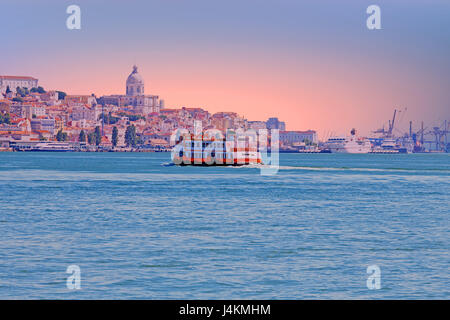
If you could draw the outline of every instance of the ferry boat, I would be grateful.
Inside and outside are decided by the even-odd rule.
[[[368,153],[371,151],[372,147],[370,142],[364,138],[356,138],[356,130],[352,129],[350,137],[333,137],[329,138],[325,144],[325,150],[329,150],[332,153]]]
[[[256,143],[251,143],[243,136],[231,141],[226,141],[222,138],[207,137],[203,134],[197,135],[191,134],[187,134],[180,137],[172,151],[172,162],[177,165],[212,166],[237,166],[257,164],[262,164],[261,156]]]
[[[386,138],[388,139],[384,139],[381,145],[381,149],[386,150],[395,150],[397,146],[396,141],[395,139],[390,139]]]
[[[400,153],[411,153],[411,151],[406,147],[401,146],[397,143],[396,139],[390,138],[385,138],[379,147],[372,149],[374,150],[370,153],[383,153],[387,154]]]
[[[411,153],[412,151],[412,147],[406,146],[400,145],[402,144],[397,143],[396,139],[385,139],[381,145],[381,148],[384,150],[394,150],[398,152],[399,153]]]
[[[41,152],[67,152],[74,151],[74,149],[72,145],[68,143],[62,142],[40,142],[35,145],[30,151]]]

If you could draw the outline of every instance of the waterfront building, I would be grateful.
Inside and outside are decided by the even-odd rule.
[[[279,134],[279,139],[282,143],[286,144],[291,145],[295,143],[303,142],[306,140],[310,141],[314,143],[318,143],[318,140],[316,131],[312,130],[309,130],[305,131],[280,131]]]
[[[8,86],[10,90],[14,93],[16,93],[16,89],[17,87],[30,89],[36,87],[38,87],[38,79],[32,77],[26,76],[8,76],[4,75],[6,76],[0,76],[0,93],[2,94],[6,93]]]
[[[148,132],[144,132],[142,135],[142,137],[145,142],[149,142],[153,140],[164,140],[168,145],[170,142],[171,133],[160,133]]]

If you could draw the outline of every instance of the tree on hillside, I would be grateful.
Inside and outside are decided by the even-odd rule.
[[[8,113],[4,113],[4,114],[0,112],[0,124],[6,123],[4,124],[10,124],[10,114]]]
[[[95,144],[96,140],[95,134],[94,132],[90,132],[87,137],[88,137],[88,143],[92,145],[93,144]]]
[[[62,130],[60,129],[57,133],[56,137],[57,141],[62,141]]]
[[[127,146],[133,146],[133,148],[136,144],[136,127],[133,125],[129,126],[128,126],[125,133],[125,142]]]
[[[120,119],[119,117],[112,116],[112,113],[110,112],[106,114],[104,113],[100,114],[98,120],[102,120],[103,118],[104,123],[110,125],[108,124],[113,124],[117,123]]]
[[[86,135],[84,131],[85,130],[81,130],[79,136],[79,142],[86,142]]]
[[[112,136],[112,143],[114,147],[116,147],[118,142],[118,130],[116,126],[113,127]]]
[[[101,143],[101,137],[102,139],[100,128],[98,125],[95,129],[94,133],[95,135],[95,143],[96,145],[100,145]]]
[[[58,100],[64,100],[67,94],[64,92],[60,91],[56,91],[58,95]]]
[[[22,96],[20,97],[25,97],[26,95],[26,90],[25,92],[24,88],[22,88],[18,86],[17,88],[16,86],[16,91],[17,95]]]
[[[68,135],[67,133],[62,131],[62,129],[60,129],[57,133],[56,137],[57,141],[67,141],[68,139]]]
[[[144,145],[145,143],[145,141],[142,136],[139,135],[138,137],[137,135],[136,144],[140,145]]]

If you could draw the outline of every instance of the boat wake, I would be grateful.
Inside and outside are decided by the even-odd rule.
[[[166,163],[161,163],[161,166],[168,167],[174,166],[176,165],[172,162],[164,162]]]
[[[340,171],[363,172],[412,172],[450,172],[450,169],[438,168],[374,168],[352,167],[326,167],[304,166],[279,166],[278,170],[285,170],[318,171]],[[246,169],[275,169],[278,167],[274,166],[261,164],[248,164],[246,165],[213,166],[211,167],[223,168]],[[163,163],[160,165],[167,167],[176,166],[174,163]]]
[[[446,169],[426,168],[421,169],[417,168],[371,168],[349,167],[325,167],[303,166],[279,166],[278,170],[292,170],[315,171],[345,171],[368,172],[397,172],[401,171],[406,172],[434,172],[438,171],[445,172],[450,172],[450,170]],[[257,169],[268,168],[277,168],[274,166],[260,164],[258,165],[229,166],[231,167],[240,169],[243,168],[253,168]]]

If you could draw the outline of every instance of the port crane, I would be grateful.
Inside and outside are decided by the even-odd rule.
[[[392,132],[394,128],[396,115],[397,111],[397,109],[394,109],[394,113],[392,121],[393,122],[389,121],[389,125],[388,136],[390,137],[392,136]]]
[[[445,150],[447,151],[450,147],[447,139],[447,135],[450,131],[448,129],[448,123],[446,119],[443,124],[440,126],[436,126],[432,128],[433,129],[425,133],[434,136],[434,141],[426,141],[431,144],[435,143],[434,144],[437,151],[441,150]]]
[[[420,136],[420,144],[423,145],[424,143],[424,138],[425,130],[429,129],[426,127],[424,127],[424,123],[422,120],[421,125],[421,129],[416,132],[416,137],[419,136]]]
[[[450,143],[448,139],[448,135],[450,132],[450,122],[447,120],[443,121],[432,127],[424,127],[424,121],[421,122],[421,127],[418,131],[413,131],[413,124],[411,120],[409,123],[409,133],[403,132],[397,128],[399,123],[401,122],[407,109],[406,107],[404,110],[394,109],[392,120],[388,120],[388,127],[386,130],[385,125],[380,129],[372,132],[381,135],[377,140],[390,139],[394,139],[401,145],[414,145],[414,152],[422,152],[429,148],[438,151],[443,151],[450,152]],[[394,130],[401,134],[398,139],[394,137]]]
[[[420,152],[425,150],[425,144],[429,146],[429,147],[434,146],[435,151],[450,151],[450,144],[448,140],[448,133],[450,133],[449,126],[449,121],[445,120],[442,125],[431,127],[432,128],[424,127],[423,120],[421,123],[421,128],[417,131],[413,133],[412,126],[412,120],[410,123],[410,132],[409,136],[413,139],[415,146],[415,150]]]
[[[388,127],[387,131],[384,126],[384,124],[382,128],[375,131],[373,131],[373,133],[377,133],[382,135],[382,138],[393,138],[393,131],[395,127],[395,124],[397,113],[403,112],[401,110],[395,109],[394,108],[394,112],[392,120],[389,120]],[[406,112],[406,107],[405,110]]]

